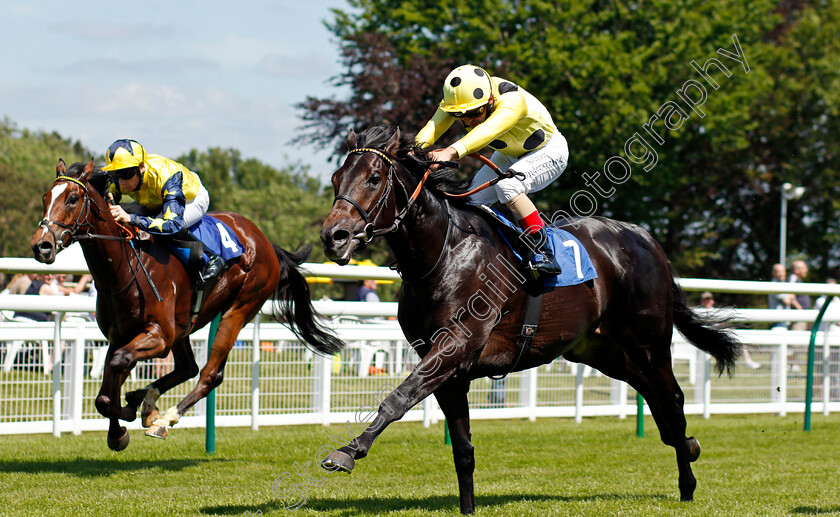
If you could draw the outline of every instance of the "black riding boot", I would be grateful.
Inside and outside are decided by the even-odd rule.
[[[531,238],[534,243],[534,247],[532,248],[534,252],[530,260],[532,268],[541,273],[552,275],[560,274],[562,269],[554,254],[550,245],[548,236],[545,227],[530,235]]]
[[[206,265],[198,271],[198,280],[201,285],[205,285],[208,281],[217,275],[224,269],[225,263],[221,257],[206,246],[191,232],[184,228],[173,236],[174,240],[183,242],[190,250],[195,249],[199,260],[201,257],[201,253],[205,254],[208,258]]]

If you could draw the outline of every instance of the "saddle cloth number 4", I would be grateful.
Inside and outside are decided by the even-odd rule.
[[[238,247],[234,241],[228,233],[225,227],[221,223],[217,223],[216,226],[219,232],[222,246],[229,249],[233,252],[239,251]],[[576,253],[577,256],[577,250]]]

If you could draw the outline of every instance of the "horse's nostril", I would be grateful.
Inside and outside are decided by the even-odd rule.
[[[52,249],[52,244],[48,242],[44,241],[42,241],[42,242],[38,244],[38,249],[41,253],[45,254],[50,252]]]
[[[348,240],[350,236],[350,234],[348,231],[339,229],[333,233],[333,239],[334,243],[342,243]]]

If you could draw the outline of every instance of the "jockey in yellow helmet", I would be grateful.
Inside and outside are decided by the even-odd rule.
[[[550,274],[560,273],[560,267],[549,246],[544,223],[528,194],[543,189],[562,174],[568,163],[569,152],[566,140],[556,127],[547,109],[532,95],[511,81],[490,75],[482,68],[470,64],[456,67],[445,79],[443,87],[443,99],[431,120],[417,133],[416,142],[422,149],[431,146],[459,119],[468,133],[451,146],[428,152],[428,158],[437,161],[458,160],[485,147],[495,150],[490,159],[503,171],[511,170],[518,175],[499,181],[495,186],[471,195],[469,203],[491,205],[498,200],[507,205],[527,235],[533,237],[535,254],[531,259],[533,267],[539,271]],[[495,177],[495,173],[489,167],[483,166],[472,180],[471,189]]]
[[[176,246],[178,241],[201,243],[189,229],[205,215],[209,206],[209,194],[202,184],[198,175],[179,163],[158,155],[148,154],[138,142],[128,139],[121,139],[114,142],[106,151],[106,166],[101,170],[109,171],[113,180],[111,191],[118,203],[123,193],[135,200],[123,205],[112,205],[110,209],[113,216],[120,223],[129,224],[153,234],[171,239]],[[206,265],[199,274],[199,279],[202,284],[223,270],[224,261],[208,247],[202,245],[203,251],[208,257]]]

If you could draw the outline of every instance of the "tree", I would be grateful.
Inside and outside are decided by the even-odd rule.
[[[211,193],[211,210],[233,211],[239,213],[255,222],[270,240],[286,248],[294,248],[304,243],[318,243],[321,224],[330,210],[331,197],[322,192],[318,181],[306,175],[309,169],[299,164],[293,164],[282,170],[278,170],[255,159],[242,159],[238,150],[212,148],[204,152],[194,150],[176,159],[186,166],[200,173],[202,181]],[[313,260],[324,260],[320,247],[316,245]]]
[[[88,159],[94,154],[86,150],[79,142],[63,138],[56,133],[34,132],[27,130],[19,130],[10,120],[6,119],[0,122],[0,183],[3,187],[0,191],[0,256],[31,257],[30,241],[38,226],[38,221],[43,217],[42,196],[55,179],[57,159],[62,156],[67,163]]]

